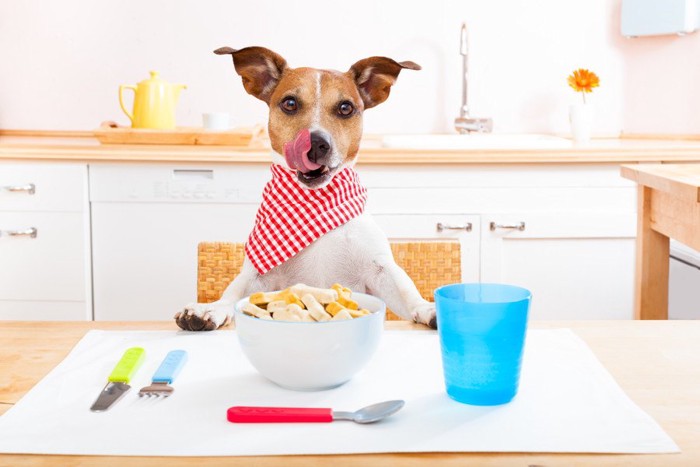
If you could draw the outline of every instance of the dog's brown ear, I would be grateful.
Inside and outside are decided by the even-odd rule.
[[[402,69],[421,70],[420,66],[413,62],[409,61],[397,62],[392,59],[385,57],[371,57],[359,61],[351,66],[350,70],[347,72],[355,82],[362,98],[366,109],[373,107],[385,101],[389,96],[391,87],[395,82],[399,74]]]
[[[236,71],[242,78],[243,85],[248,93],[269,104],[270,98],[284,71],[287,67],[286,61],[278,54],[268,49],[261,47],[248,47],[243,49],[237,50],[227,47],[222,47],[215,50],[214,53],[220,55],[228,54],[232,55],[234,66]]]

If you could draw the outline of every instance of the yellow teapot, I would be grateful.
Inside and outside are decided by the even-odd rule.
[[[161,79],[156,71],[150,71],[150,78],[142,81],[135,85],[119,85],[119,99],[121,108],[130,119],[134,128],[165,129],[175,129],[175,109],[181,90],[186,89],[186,85],[169,83]],[[132,89],[135,93],[132,113],[128,111],[124,103],[123,93],[125,89]]]

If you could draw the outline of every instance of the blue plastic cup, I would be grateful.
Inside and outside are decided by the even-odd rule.
[[[531,296],[531,292],[521,287],[502,284],[454,284],[441,287],[435,290],[438,332],[441,345],[443,369],[447,394],[458,402],[475,405],[496,405],[510,402],[517,393]]]

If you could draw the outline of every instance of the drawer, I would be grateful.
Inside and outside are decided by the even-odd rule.
[[[0,257],[2,261],[0,268],[0,300],[45,300],[86,301],[86,270],[88,266],[86,259],[86,228],[83,213],[70,213],[30,212],[20,213],[0,211],[0,230],[4,231],[0,239]],[[19,231],[24,230],[35,227],[37,233],[36,237],[24,236],[9,237],[4,233],[12,230]]]
[[[87,200],[87,165],[73,164],[63,164],[27,163],[19,164],[6,162],[0,164],[0,211],[52,211],[79,212],[84,210],[84,206]]]
[[[598,212],[618,212],[635,213],[637,206],[637,189],[633,187],[541,187],[436,187],[425,188],[369,188],[367,208],[378,214],[431,214],[435,213],[452,214],[464,212],[480,213],[491,212],[534,212],[548,213],[554,211],[575,213]]]
[[[390,240],[410,239],[423,240],[454,240],[466,236],[479,239],[479,216],[463,214],[459,215],[451,214],[422,214],[418,215],[396,214],[373,214],[373,218],[379,225]]]
[[[87,321],[91,320],[91,313],[90,309],[85,302],[59,301],[22,301],[0,300],[0,320],[37,321],[43,320],[50,321]]]
[[[410,167],[395,164],[379,165],[363,165],[361,155],[358,172],[363,183],[369,188],[432,188],[436,187],[451,188],[469,187],[474,188],[496,188],[500,187],[523,188],[544,188],[561,187],[578,188],[627,187],[637,188],[635,183],[620,177],[619,163],[605,163],[529,164],[438,164],[430,166],[425,165]]]
[[[269,167],[258,164],[203,165],[137,164],[89,164],[90,202],[127,202],[170,203],[174,202],[197,204],[260,204],[262,189],[271,177]]]

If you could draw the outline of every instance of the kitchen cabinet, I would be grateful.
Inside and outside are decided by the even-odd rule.
[[[6,267],[0,268],[0,319],[53,319],[154,320],[167,319],[196,297],[196,245],[202,241],[244,242],[252,226],[263,187],[270,177],[268,163],[57,163],[39,162],[31,164],[7,162],[0,166],[0,186],[35,183],[35,194],[0,191],[0,230],[38,227],[38,238],[0,236],[0,259]],[[618,163],[568,163],[523,164],[359,164],[358,171],[369,192],[367,208],[391,240],[460,241],[462,250],[462,281],[507,282],[526,287],[533,291],[532,315],[533,319],[627,319],[633,317],[634,244],[636,232],[636,190],[633,183],[620,178]]]
[[[527,288],[532,292],[531,319],[629,319],[633,317],[633,303],[635,252],[634,242],[636,221],[633,213],[570,213],[546,214],[522,212],[482,215],[481,259],[480,277],[482,282],[498,282],[516,284]]]
[[[90,240],[87,186],[87,164],[74,164],[0,163],[0,319],[33,320],[84,320],[92,318],[91,281],[89,246]]]
[[[391,240],[460,241],[461,247],[462,281],[467,282],[494,282],[515,284],[528,288],[534,295],[531,317],[535,319],[631,319],[633,296],[635,213],[619,214],[562,214],[555,216],[523,212],[518,213],[502,213],[446,215],[399,215],[381,214],[373,216]]]
[[[251,230],[263,187],[269,177],[269,166],[253,164],[238,164],[231,166],[209,165],[91,164],[90,172],[93,260],[94,320],[156,320],[169,319],[187,303],[196,301],[196,268],[198,243],[204,241],[244,242]]]
[[[463,281],[502,282],[524,286],[533,292],[532,319],[632,319],[636,224],[636,188],[619,176],[619,166],[615,164],[485,165],[464,167],[443,166],[412,168],[368,167],[360,173],[370,192],[369,207],[391,240],[411,239],[444,240],[449,237],[462,243],[462,277]],[[437,231],[437,223],[460,227],[471,223],[471,232],[464,230]]]

